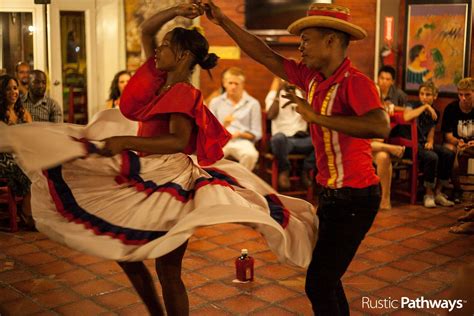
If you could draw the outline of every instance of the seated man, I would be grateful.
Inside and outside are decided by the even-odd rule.
[[[400,158],[403,156],[405,148],[401,146],[384,143],[382,139],[373,139],[371,143],[373,160],[377,167],[377,173],[380,178],[382,193],[381,198],[380,209],[385,210],[391,209],[391,202],[390,198],[392,175],[392,157]],[[396,70],[390,66],[383,66],[378,73],[377,85],[381,100],[386,110],[391,117],[395,111],[403,111],[405,108],[407,95],[400,89],[395,86]]]
[[[474,81],[471,77],[460,80],[457,86],[459,100],[452,102],[445,108],[441,128],[444,138],[444,146],[456,154],[456,157],[453,170],[453,185],[454,187],[453,198],[455,202],[459,202],[462,194],[459,179],[460,172],[459,169],[459,159],[474,157],[474,152],[472,146],[474,146],[472,125],[474,121],[473,99],[474,89]]]
[[[260,104],[256,99],[252,97],[244,90],[245,76],[242,70],[236,67],[231,67],[223,74],[223,84],[226,92],[210,101],[209,107],[211,111],[221,123],[232,135],[232,138],[223,148],[225,158],[231,156],[249,170],[253,170],[257,162],[259,154],[255,147],[254,143],[260,139],[262,130],[261,125],[261,109]]]
[[[289,189],[291,185],[289,177],[290,166],[290,162],[288,158],[288,154],[302,154],[306,155],[303,165],[302,176],[302,182],[307,187],[311,184],[310,171],[315,168],[315,159],[314,150],[310,136],[307,130],[308,126],[306,121],[302,119],[301,115],[295,111],[295,106],[285,106],[288,100],[282,97],[283,92],[290,87],[288,83],[278,78],[274,78],[271,88],[265,99],[267,115],[267,119],[271,120],[271,130],[272,136],[270,140],[272,152],[277,160],[279,173],[278,178],[278,184],[281,189]],[[302,98],[302,93],[296,89],[296,94]]]
[[[381,67],[378,73],[377,86],[379,90],[381,100],[386,108],[389,115],[393,115],[393,111],[403,111],[405,106],[407,102],[407,95],[400,89],[395,86],[396,71],[393,67],[385,65],[386,66]]]
[[[419,100],[408,106],[404,113],[404,118],[406,122],[418,118],[418,157],[423,168],[425,193],[424,200],[424,206],[428,208],[434,208],[438,204],[444,206],[451,206],[455,204],[447,199],[442,193],[442,189],[449,181],[454,161],[455,154],[443,146],[434,144],[435,127],[437,123],[438,114],[433,107],[433,103],[436,99],[439,91],[432,81],[428,81],[421,84],[419,88]]]
[[[63,122],[63,114],[58,102],[46,95],[46,89],[47,83],[46,74],[40,70],[33,70],[30,75],[29,88],[27,93],[22,100],[26,109],[30,112],[34,121],[38,121],[58,123]]]

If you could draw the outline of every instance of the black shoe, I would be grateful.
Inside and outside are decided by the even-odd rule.
[[[462,202],[462,191],[456,190],[454,191],[453,192],[453,196],[452,201],[453,199],[454,203],[459,204]]]

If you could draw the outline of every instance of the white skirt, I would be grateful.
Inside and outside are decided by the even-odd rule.
[[[200,167],[194,158],[181,153],[168,155],[153,155],[141,157],[130,151],[109,158],[87,153],[87,146],[75,139],[100,140],[113,135],[136,135],[136,124],[125,119],[117,109],[101,111],[88,126],[65,124],[38,123],[13,126],[1,125],[0,151],[13,151],[19,164],[32,181],[32,209],[37,228],[52,239],[82,252],[118,261],[138,261],[159,257],[175,249],[185,242],[198,227],[231,222],[249,225],[261,233],[267,241],[269,247],[281,261],[305,267],[309,264],[316,239],[317,220],[313,206],[306,201],[277,194],[268,184],[237,163],[225,160],[219,161],[212,166]]]

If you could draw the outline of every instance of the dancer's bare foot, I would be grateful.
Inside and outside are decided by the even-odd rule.
[[[474,222],[466,222],[456,226],[452,226],[449,231],[452,233],[459,234],[474,234]]]

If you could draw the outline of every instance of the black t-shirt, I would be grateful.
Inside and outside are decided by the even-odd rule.
[[[448,133],[453,133],[453,136],[457,138],[461,138],[467,141],[473,138],[474,120],[474,110],[471,109],[470,113],[465,113],[461,110],[459,105],[459,101],[454,101],[445,108],[442,123],[441,129],[443,134]]]

